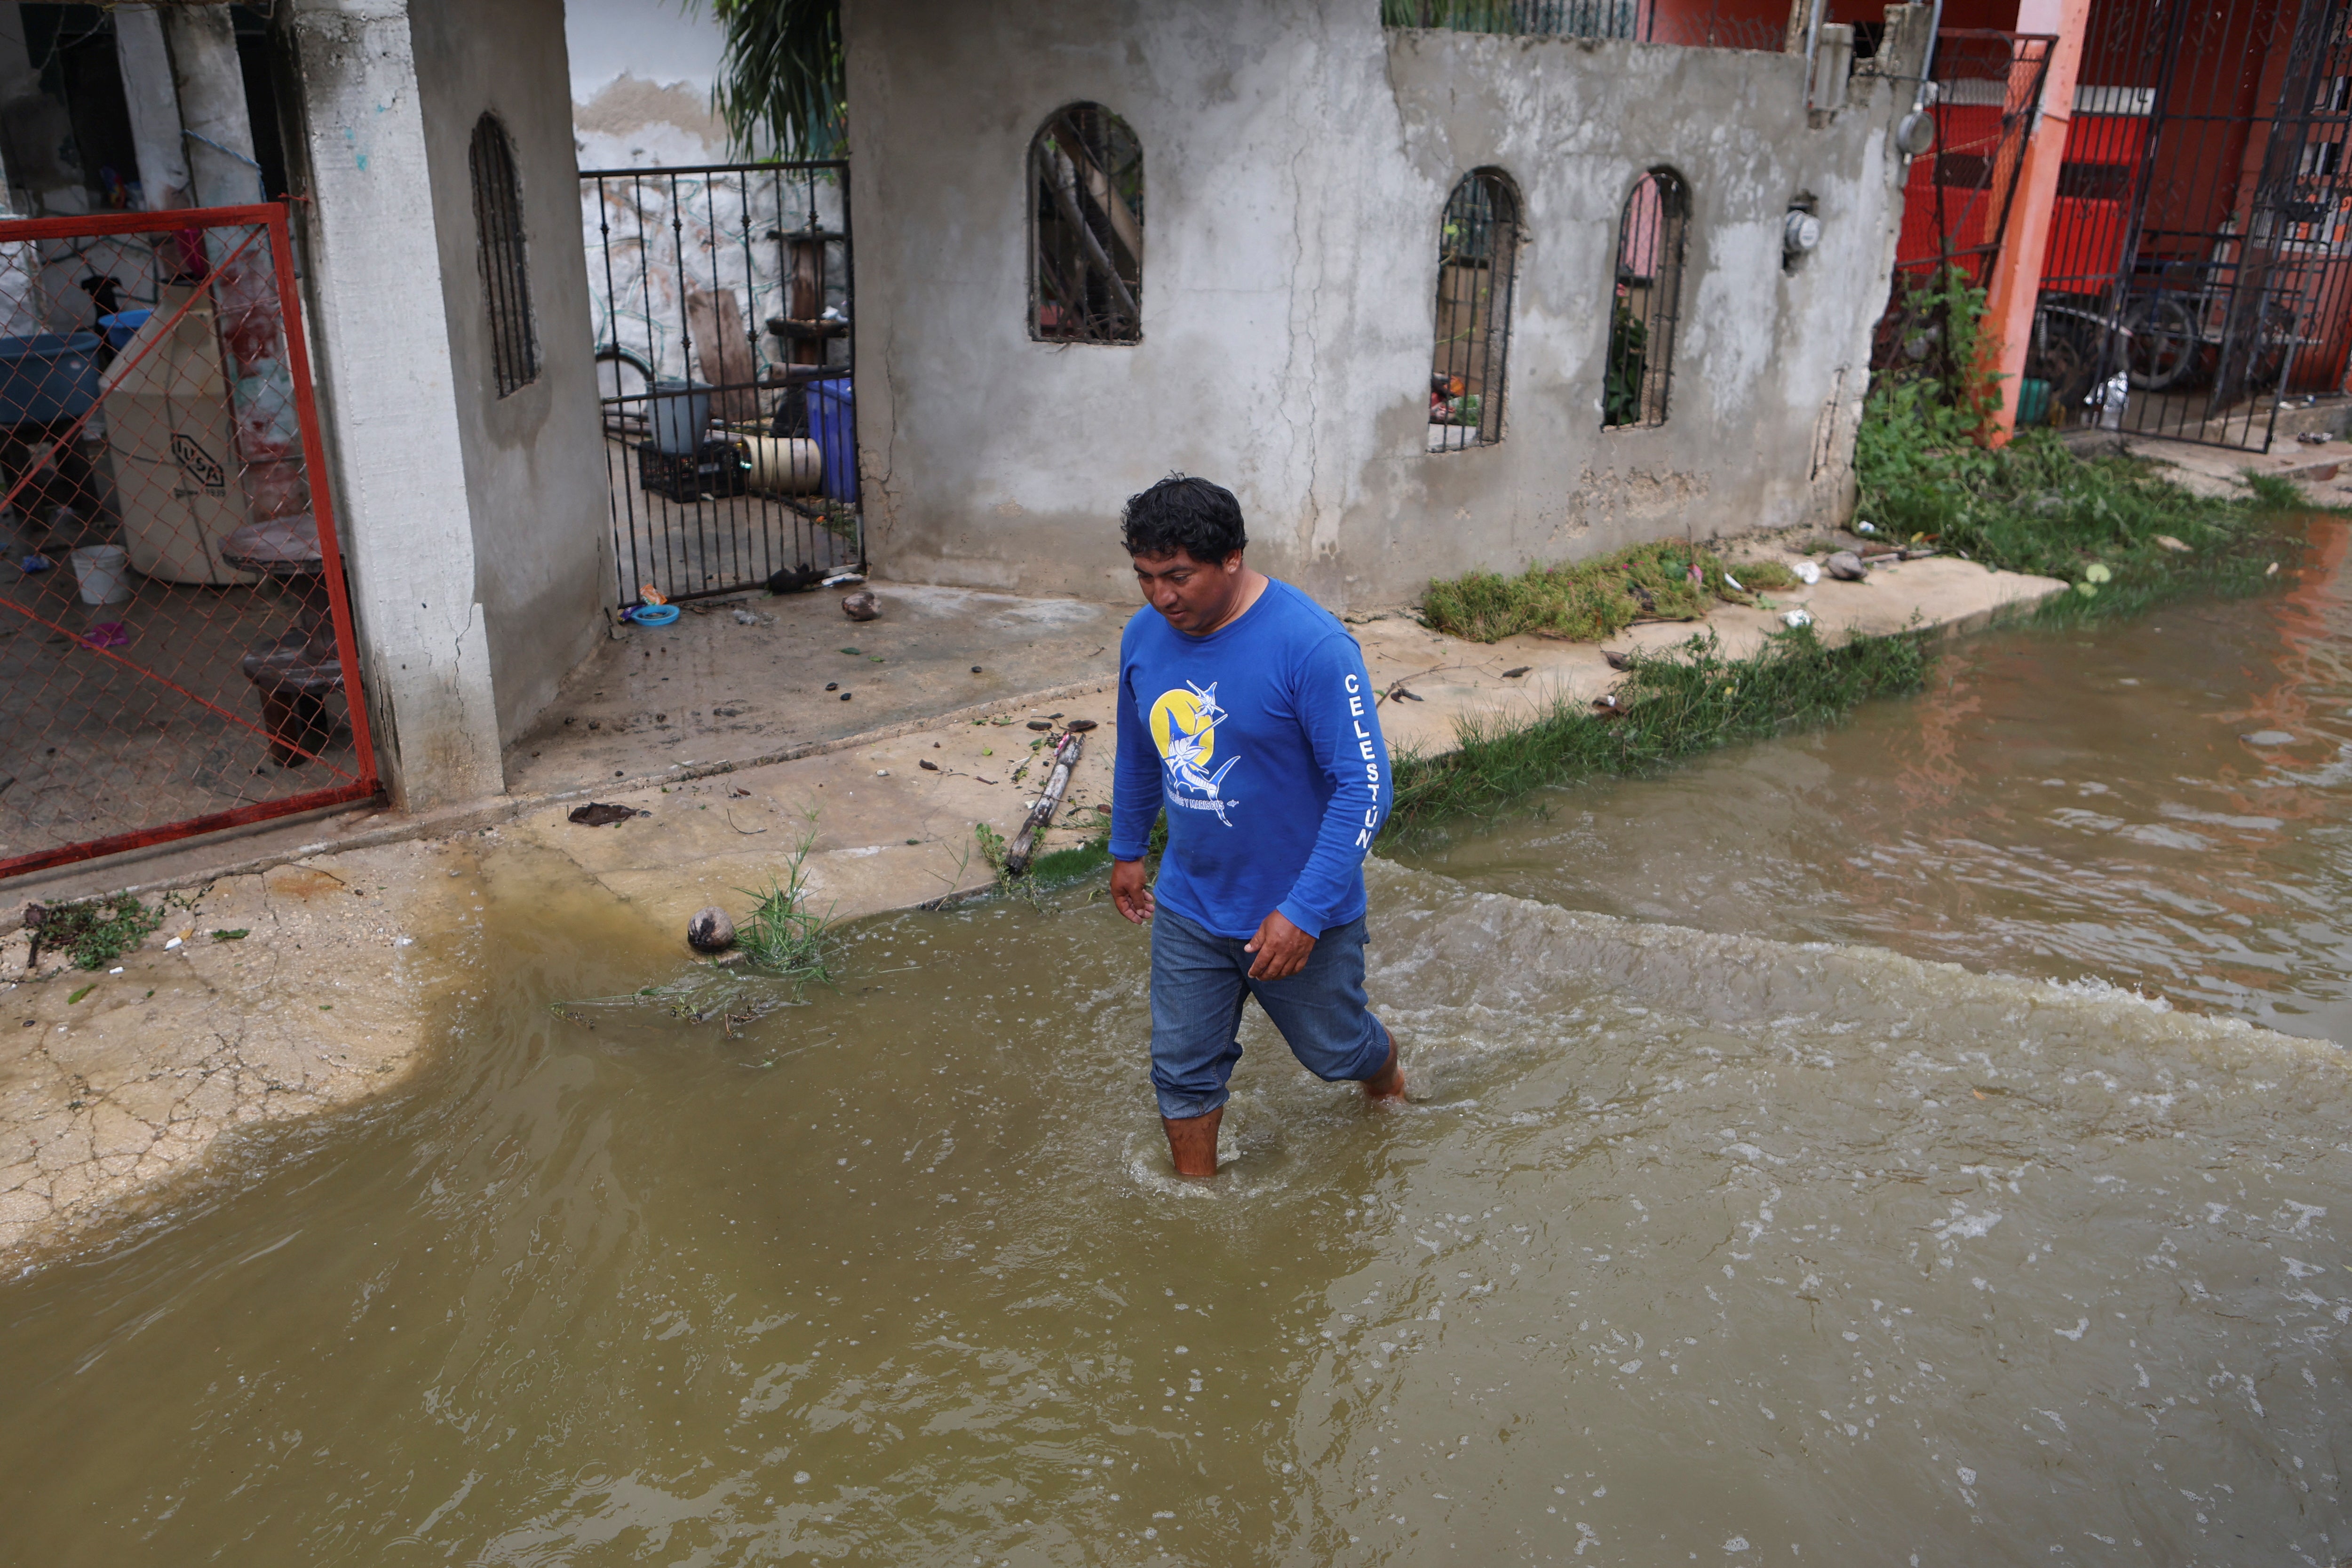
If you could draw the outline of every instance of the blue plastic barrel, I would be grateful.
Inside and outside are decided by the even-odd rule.
[[[805,392],[810,437],[818,443],[822,458],[821,490],[829,498],[849,505],[858,504],[859,491],[854,394],[851,379],[845,377],[811,382]]]
[[[118,351],[124,348],[152,314],[152,309],[138,309],[97,317],[97,324],[103,332],[110,346]]]
[[[45,333],[24,337],[0,337],[0,426],[57,423],[81,416],[94,405],[99,397],[98,336],[88,331],[69,333]]]

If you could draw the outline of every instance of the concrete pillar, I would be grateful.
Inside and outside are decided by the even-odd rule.
[[[303,142],[310,171],[309,277],[320,333],[317,378],[337,481],[335,492],[379,756],[397,803],[413,811],[503,791],[499,730],[444,310],[442,260],[436,227],[410,19],[403,0],[295,0],[292,17],[302,79]]]
[[[165,26],[195,205],[205,206],[247,205],[267,199],[254,156],[251,125],[229,6],[214,5],[175,5],[165,7]]]
[[[114,12],[116,51],[131,123],[145,210],[156,211],[191,205],[192,182],[184,150],[180,105],[160,7],[123,4]]]
[[[2021,0],[2016,31],[2055,35],[2043,85],[2041,110],[2034,121],[1990,287],[1981,361],[1997,376],[2000,403],[1989,432],[1988,444],[1999,447],[2013,436],[2019,397],[2036,308],[2057,183],[2064,155],[2091,0]]]

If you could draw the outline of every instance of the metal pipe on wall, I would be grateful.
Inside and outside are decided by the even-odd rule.
[[[1807,28],[1805,56],[1805,94],[1808,106],[1811,104],[1815,66],[1821,29],[1827,0],[1813,0],[1811,14]]]

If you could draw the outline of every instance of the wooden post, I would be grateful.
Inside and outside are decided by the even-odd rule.
[[[1066,734],[1055,752],[1055,764],[1043,792],[1013,842],[1006,856],[1004,869],[1009,876],[1024,875],[1035,853],[1037,841],[1046,828],[1066,791],[1076,764],[1083,752],[1084,734],[1073,732]]]

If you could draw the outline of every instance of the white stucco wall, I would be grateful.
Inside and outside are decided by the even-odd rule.
[[[1817,128],[1807,121],[1801,57],[1629,44],[1382,30],[1375,0],[1305,0],[1281,8],[1220,0],[1174,9],[1128,0],[1077,0],[1048,10],[919,0],[846,0],[860,328],[857,385],[872,552],[898,577],[1085,595],[1122,588],[1114,521],[1123,497],[1176,468],[1234,487],[1251,521],[1255,561],[1337,604],[1407,600],[1433,575],[1589,554],[1644,538],[1835,518],[1850,504],[1849,447],[1892,258],[1901,171],[1888,146],[1897,87],[1858,79],[1852,108]],[[1045,114],[1076,99],[1100,101],[1129,120],[1145,148],[1144,342],[1133,346],[1058,345],[1029,339],[1024,152]],[[1527,203],[1503,442],[1461,453],[1425,451],[1440,214],[1456,179],[1481,165],[1507,170]],[[1602,431],[1599,408],[1620,204],[1641,171],[1660,163],[1680,171],[1694,193],[1671,417],[1661,429]],[[1780,267],[1780,221],[1800,195],[1819,204],[1823,246],[1793,275]]]
[[[571,87],[562,48],[564,0],[410,0],[440,257],[441,296],[472,516],[478,596],[485,608],[501,739],[514,740],[554,696],[559,682],[604,633],[604,606],[612,596],[610,505],[606,458],[597,408],[585,255],[578,223],[578,178],[570,133]],[[481,271],[470,160],[471,134],[484,112],[495,114],[509,136],[519,178],[539,367],[535,380],[502,397],[494,376],[488,299]]]
[[[303,205],[313,319],[318,322],[317,373],[367,696],[381,763],[396,801],[415,810],[503,790],[497,709],[451,360],[442,341],[442,269],[409,18],[403,0],[299,0],[292,18],[303,81],[303,148],[310,202]]]
[[[411,809],[502,791],[501,747],[528,725],[601,633],[612,571],[605,468],[597,417],[559,0],[299,0],[291,18],[300,76],[309,284],[319,330],[319,380],[370,705],[389,783]],[[492,379],[467,153],[474,122],[487,108],[505,121],[520,172],[541,373],[533,383],[501,399]]]
[[[708,5],[679,0],[566,0],[564,27],[568,48],[576,149],[581,168],[696,165],[725,161],[729,149],[725,127],[711,110],[711,91],[720,68],[724,37]]]

